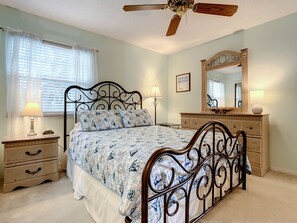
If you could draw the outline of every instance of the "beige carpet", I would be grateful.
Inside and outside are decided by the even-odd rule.
[[[252,176],[248,176],[247,191],[237,190],[223,201],[200,222],[205,223],[297,223],[297,176],[293,176],[274,172],[270,172],[263,178]],[[25,223],[29,222],[48,223],[62,222],[65,223],[69,222],[73,223],[77,222],[92,223],[94,222],[85,209],[83,201],[74,201],[71,184],[63,173],[60,180],[29,188],[17,190],[13,192],[4,194],[0,192],[0,223]]]

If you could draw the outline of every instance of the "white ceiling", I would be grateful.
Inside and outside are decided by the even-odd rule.
[[[167,3],[167,0],[0,0],[0,4],[6,5],[36,15],[76,27],[139,46],[140,47],[164,54],[169,54],[213,40],[240,30],[244,30],[287,15],[297,12],[297,0],[201,0],[200,3],[210,3],[235,4],[239,6],[236,14],[232,17],[225,17],[194,13],[190,10],[184,15],[177,31],[176,35],[169,37],[165,36],[171,17],[175,14],[169,9],[161,10],[130,12],[124,12],[122,9],[123,5],[134,4],[162,4]],[[199,2],[195,0],[195,3]]]

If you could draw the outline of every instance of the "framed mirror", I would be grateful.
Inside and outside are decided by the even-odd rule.
[[[202,111],[205,112],[209,111],[215,108],[226,108],[232,112],[248,112],[248,73],[247,64],[248,50],[243,48],[240,52],[232,51],[222,51],[216,54],[208,60],[202,60]]]

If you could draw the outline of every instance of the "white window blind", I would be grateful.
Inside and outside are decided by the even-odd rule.
[[[96,65],[94,55],[95,51],[80,48],[62,47],[58,45],[50,44],[40,41],[39,41],[32,51],[32,43],[26,45],[26,40],[27,36],[16,44],[14,40],[14,35],[9,35],[7,43],[7,70],[8,78],[12,73],[10,72],[18,72],[13,74],[19,80],[16,82],[19,86],[17,98],[19,96],[19,106],[18,110],[22,111],[28,97],[28,89],[30,95],[35,94],[34,98],[38,97],[42,105],[43,114],[48,115],[61,114],[64,110],[64,90],[71,85],[79,85],[85,87],[89,87],[93,85],[96,78],[95,75]],[[16,71],[11,70],[12,67],[17,67]]]

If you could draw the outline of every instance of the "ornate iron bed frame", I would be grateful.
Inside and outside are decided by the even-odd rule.
[[[148,222],[149,216],[148,212],[149,208],[149,203],[156,199],[163,202],[162,216],[164,216],[163,221],[167,223],[167,218],[176,215],[180,208],[180,203],[182,199],[185,204],[184,222],[196,222],[205,215],[236,188],[242,185],[242,189],[246,190],[246,135],[244,131],[239,131],[233,136],[226,126],[219,122],[209,122],[199,129],[185,148],[178,150],[170,148],[163,148],[154,152],[146,164],[142,176],[142,207],[141,222],[144,223]],[[67,126],[67,105],[75,104],[74,115],[76,120],[77,111],[87,109],[114,109],[118,108],[131,109],[142,108],[142,95],[137,91],[129,92],[116,83],[108,81],[104,81],[97,84],[90,88],[84,88],[77,86],[71,86],[66,89],[64,97],[64,148],[66,148]],[[184,172],[184,179],[176,183],[177,171],[172,165],[170,179],[161,189],[154,188],[151,177],[151,171],[159,161],[166,157],[173,160]],[[197,199],[202,202],[203,210],[195,216],[190,216],[190,199]],[[177,157],[184,156],[193,163],[190,169],[185,168]],[[183,192],[183,198],[180,200],[172,200],[173,196],[178,192]],[[203,142],[207,134],[212,134],[212,142]],[[221,133],[222,138],[219,140],[216,139],[217,132]],[[221,165],[222,161],[227,162],[227,166]],[[125,222],[131,222],[130,218],[126,217]],[[238,175],[234,184],[234,174]],[[201,151],[206,148],[206,155]],[[210,205],[207,204],[207,199],[210,199]],[[200,188],[204,188],[204,192],[200,192]],[[201,171],[204,171],[202,176],[200,175]],[[218,190],[219,196],[215,195]]]

